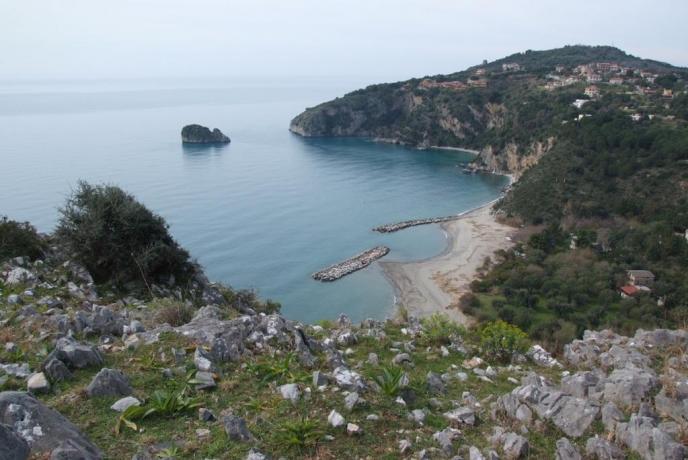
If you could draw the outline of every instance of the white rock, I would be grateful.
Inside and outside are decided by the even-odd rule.
[[[34,374],[30,376],[27,382],[27,388],[29,392],[34,393],[41,393],[49,391],[50,385],[44,373],[40,372]]]
[[[284,400],[288,400],[294,404],[295,404],[300,400],[301,393],[297,384],[292,383],[286,384],[279,387],[278,388]]]
[[[411,441],[410,441],[406,439],[402,439],[399,443],[399,450],[401,454],[403,454],[407,452],[411,449],[412,445]]]
[[[350,435],[355,435],[362,434],[362,430],[359,425],[352,423],[348,423],[347,426],[347,433]]]
[[[132,406],[140,406],[141,402],[136,398],[131,396],[126,397],[122,398],[115,402],[110,408],[118,412],[123,412],[127,409]]]
[[[345,421],[344,417],[335,410],[332,410],[328,416],[328,422],[331,426],[336,428],[344,425]]]

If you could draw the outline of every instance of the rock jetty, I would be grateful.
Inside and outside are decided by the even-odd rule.
[[[329,282],[333,281],[366,267],[376,260],[388,254],[390,249],[384,246],[378,246],[361,253],[340,263],[333,265],[315,273],[311,276],[316,280]]]
[[[417,219],[404,221],[396,223],[383,225],[373,228],[373,231],[384,233],[390,233],[405,229],[409,227],[423,225],[446,222],[457,219],[462,216],[454,215],[452,216],[439,217],[433,218]]]
[[[182,142],[185,143],[201,144],[226,143],[230,143],[231,141],[229,137],[223,134],[220,130],[216,128],[211,131],[209,128],[197,124],[185,125],[181,132]]]

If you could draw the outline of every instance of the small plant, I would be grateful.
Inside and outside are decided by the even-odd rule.
[[[446,315],[439,313],[435,313],[430,316],[422,320],[423,330],[423,341],[429,345],[447,345],[461,336],[465,331],[460,325],[449,319]]]
[[[298,368],[296,357],[294,353],[287,353],[283,359],[251,364],[248,365],[248,370],[254,374],[259,378],[260,383],[264,385],[270,382],[275,382],[279,384],[306,382],[308,381],[308,375]]]
[[[396,397],[400,392],[403,386],[403,383],[405,372],[402,368],[393,366],[389,367],[384,366],[382,369],[382,374],[374,375],[373,379],[380,387],[382,392],[389,397]]]
[[[152,398],[144,405],[138,406],[131,406],[124,411],[119,418],[114,431],[119,434],[123,426],[138,432],[138,426],[135,422],[152,416],[173,417],[197,408],[201,406],[202,404],[185,395],[186,390],[175,392],[169,392],[161,390],[156,390],[153,394]]]
[[[42,255],[45,248],[45,244],[33,226],[27,222],[22,223],[10,220],[6,217],[0,217],[0,261],[14,257],[25,256],[34,259],[38,258]]]
[[[173,327],[177,327],[187,323],[192,319],[195,312],[194,308],[182,302],[170,299],[155,299],[151,306],[155,309],[155,318],[158,323],[166,323]]]
[[[176,458],[179,454],[179,448],[177,447],[169,447],[164,449],[157,453],[156,457],[162,459],[171,459]]]
[[[318,421],[307,417],[303,417],[296,421],[285,421],[276,431],[276,438],[277,444],[281,447],[285,447],[289,449],[295,449],[300,452],[306,449],[311,449],[315,447],[322,436],[323,432]]]
[[[489,359],[505,362],[509,361],[512,357],[514,353],[523,353],[527,350],[528,344],[528,339],[526,334],[518,327],[507,323],[501,320],[488,323],[481,328],[479,333],[480,341],[480,347],[484,355]]]

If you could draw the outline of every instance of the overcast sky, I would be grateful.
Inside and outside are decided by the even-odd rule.
[[[478,63],[528,49],[546,49],[575,43],[614,45],[636,55],[667,61],[676,65],[688,66],[688,0],[594,0],[529,0],[245,0],[0,0],[0,79],[115,78],[210,76],[357,76],[396,79],[455,71]]]

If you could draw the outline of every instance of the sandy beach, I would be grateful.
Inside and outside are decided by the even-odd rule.
[[[492,202],[455,220],[440,225],[447,236],[447,247],[441,254],[425,260],[409,262],[379,262],[387,278],[394,287],[397,306],[405,307],[409,314],[419,317],[427,316],[436,312],[442,312],[461,324],[469,325],[472,321],[456,307],[458,301],[463,294],[469,291],[469,286],[486,257],[491,257],[496,250],[509,248],[513,243],[509,239],[516,233],[516,229],[498,222],[492,212]]]

